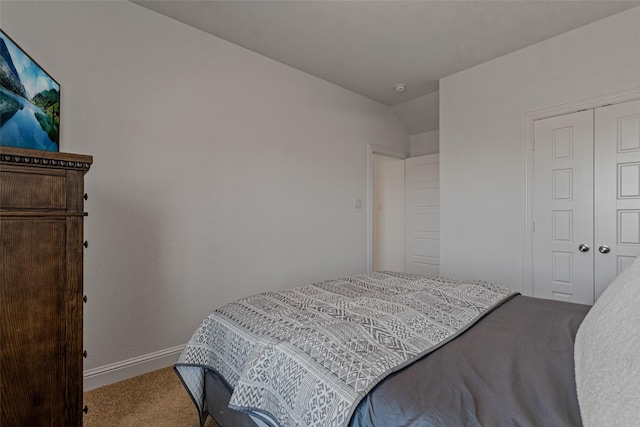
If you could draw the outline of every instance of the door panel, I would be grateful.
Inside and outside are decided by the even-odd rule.
[[[429,155],[405,159],[405,225],[406,235],[405,242],[406,246],[405,253],[405,272],[426,276],[439,276],[439,240],[440,230],[439,185],[439,154]]]
[[[640,100],[595,109],[595,181],[596,185],[595,200],[595,295],[596,299],[613,279],[640,254]],[[598,250],[603,244],[610,248],[609,253],[603,253]]]
[[[533,252],[534,296],[544,298],[590,304],[594,302],[593,278],[593,109],[543,120],[535,121],[534,186],[534,215]],[[586,245],[582,252],[580,245]]]

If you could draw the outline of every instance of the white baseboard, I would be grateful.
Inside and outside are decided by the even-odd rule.
[[[86,391],[127,379],[129,378],[173,365],[185,346],[181,345],[116,363],[84,371],[83,376],[83,389]]]

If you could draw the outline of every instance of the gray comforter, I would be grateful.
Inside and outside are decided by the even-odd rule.
[[[533,426],[581,427],[574,376],[573,345],[577,329],[590,307],[582,305],[538,299],[518,295],[498,307],[454,340],[402,370],[390,375],[371,391],[361,402],[350,422],[350,427],[394,427]],[[256,427],[255,422],[245,414],[228,408],[232,389],[214,372],[208,369],[205,375],[207,404],[213,417],[221,427]]]
[[[378,272],[323,282],[285,291],[265,293],[231,303],[219,309],[206,319],[187,345],[175,368],[202,413],[207,412],[204,396],[204,367],[220,374],[234,390],[228,406],[244,411],[270,424],[275,418],[281,426],[346,426],[358,402],[381,380],[448,342],[514,294],[505,288],[482,282],[469,283],[415,276],[400,273]]]
[[[451,427],[464,426],[577,427],[582,426],[576,393],[573,352],[577,329],[590,307],[582,305],[517,296],[496,309],[459,337],[405,369],[389,376],[362,400],[351,421],[353,427],[421,427],[434,426]]]

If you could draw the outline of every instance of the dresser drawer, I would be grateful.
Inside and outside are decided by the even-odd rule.
[[[0,172],[0,209],[42,209],[63,210],[67,208],[66,189],[66,174],[63,170],[49,171],[45,174],[38,171],[32,173],[4,170]]]
[[[0,146],[0,426],[82,427],[83,349],[83,248],[83,212],[84,176],[92,162],[92,156]]]

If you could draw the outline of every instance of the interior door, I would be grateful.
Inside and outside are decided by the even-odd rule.
[[[535,297],[568,301],[593,305],[594,299],[593,272],[594,267],[593,246],[593,155],[594,144],[593,123],[593,109],[537,121],[534,125],[535,138],[534,169],[534,191],[533,274],[533,289]]]
[[[439,154],[427,155],[405,159],[405,272],[426,276],[439,276],[440,205],[439,188]]]
[[[614,277],[633,261],[636,256],[640,255],[640,100],[598,108],[595,112],[595,243],[594,251],[595,261],[595,298],[597,299]]]

